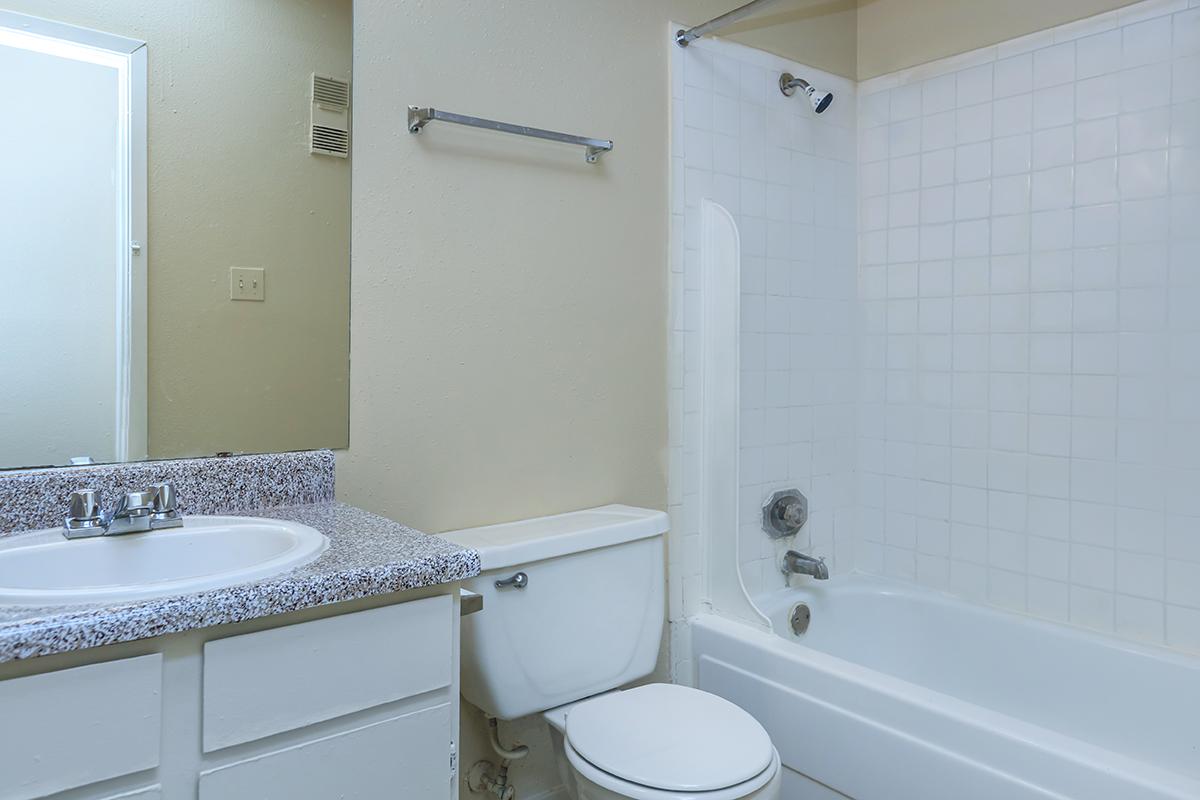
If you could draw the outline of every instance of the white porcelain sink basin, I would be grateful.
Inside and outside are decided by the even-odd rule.
[[[289,570],[313,559],[328,546],[327,537],[309,526],[281,520],[248,517],[186,516],[183,527],[142,533],[67,540],[58,528],[0,540],[0,604],[43,605],[119,602],[200,591],[260,579]]]

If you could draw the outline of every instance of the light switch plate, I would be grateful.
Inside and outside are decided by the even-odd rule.
[[[265,268],[230,267],[230,300],[265,301]]]

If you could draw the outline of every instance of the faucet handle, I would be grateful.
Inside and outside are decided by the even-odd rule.
[[[154,494],[150,525],[153,530],[180,527],[184,524],[178,508],[178,496],[171,481],[151,485],[150,490]]]
[[[101,514],[101,508],[100,491],[93,489],[80,489],[71,493],[69,500],[69,506],[67,519],[68,523],[74,522],[78,523],[99,521]]]
[[[81,489],[70,493],[68,513],[64,521],[64,533],[69,538],[100,535],[104,531],[106,524],[101,506],[100,491],[93,489]]]
[[[177,512],[178,508],[178,497],[172,482],[165,482],[151,485],[150,490],[154,493],[153,510],[155,514],[166,514]]]
[[[804,525],[807,519],[807,511],[803,504],[797,500],[794,500],[785,504],[782,516],[783,521],[790,527],[798,529]]]
[[[156,493],[152,488],[147,490],[127,492],[122,500],[121,509],[125,514],[131,515],[135,515],[152,511],[156,501]]]

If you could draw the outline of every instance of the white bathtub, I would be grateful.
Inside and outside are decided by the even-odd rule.
[[[742,705],[767,727],[789,771],[783,800],[839,797],[831,789],[858,800],[1023,800],[1027,798],[1072,798],[1078,800],[1200,799],[1200,660],[966,603],[938,593],[877,578],[853,575],[765,596],[758,605],[771,617],[776,633],[764,633],[713,615],[693,619],[693,643],[699,686]],[[812,614],[808,633],[796,637],[787,625],[790,609],[797,601],[809,604]]]

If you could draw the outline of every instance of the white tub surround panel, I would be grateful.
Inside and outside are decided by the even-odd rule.
[[[1195,3],[1154,1],[860,85],[860,215],[861,381],[858,452],[860,516],[858,566],[1039,616],[1184,649],[1200,649],[1200,365],[1200,11]]]
[[[776,565],[777,547],[759,530],[761,504],[776,489],[795,485],[810,496],[811,519],[799,538],[786,544],[817,552],[841,570],[849,567],[852,555],[854,398],[856,393],[853,313],[855,253],[855,95],[854,82],[715,38],[671,50],[672,92],[671,390],[670,410],[671,620],[678,621],[699,609],[702,598],[700,528],[701,446],[701,201],[709,198],[733,214],[741,241],[739,479],[739,532],[741,575],[751,593],[783,584]],[[783,97],[776,82],[785,70],[835,92],[833,107],[818,117],[804,96]],[[690,647],[673,648],[686,659]]]

